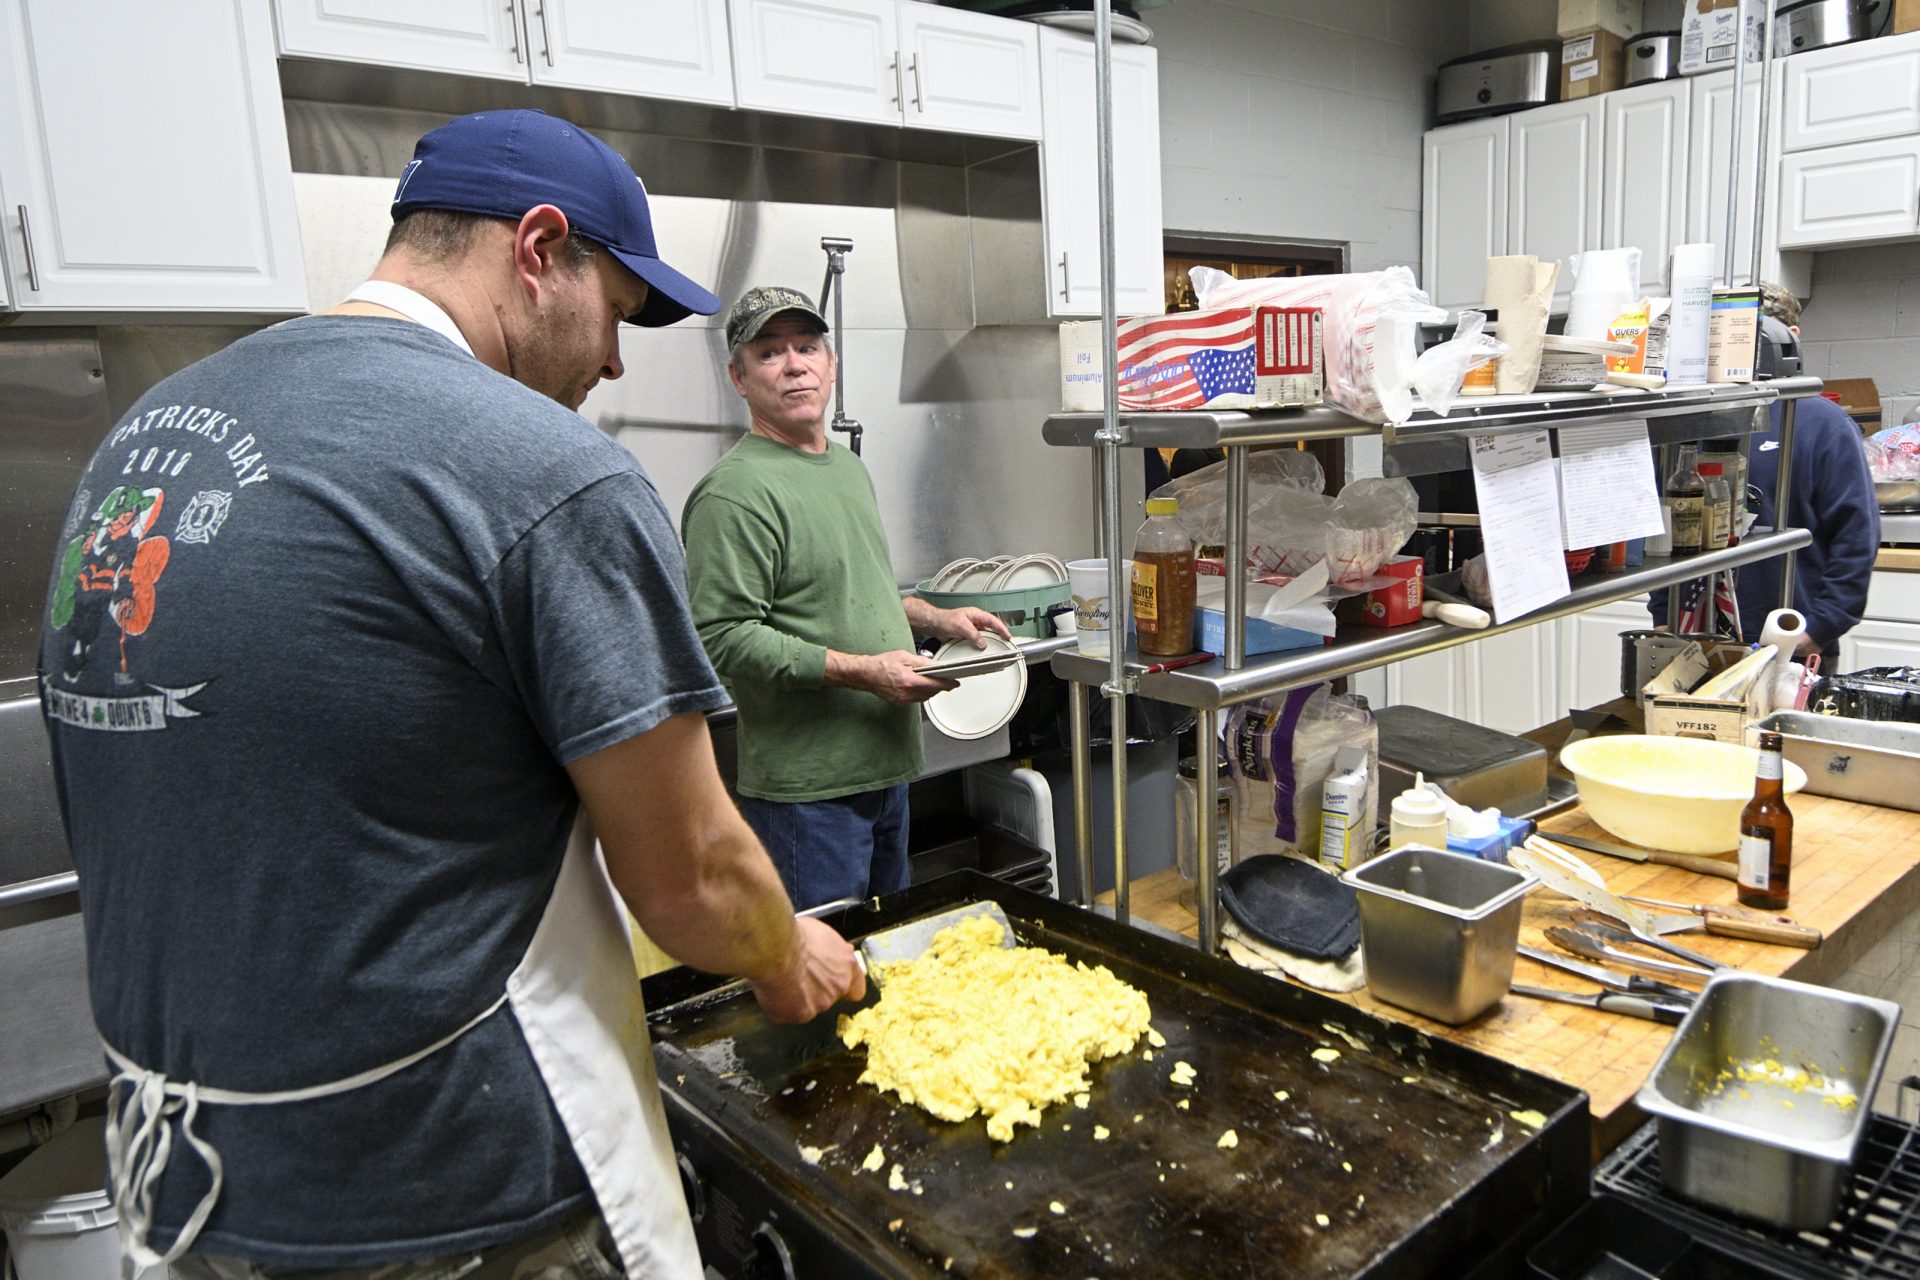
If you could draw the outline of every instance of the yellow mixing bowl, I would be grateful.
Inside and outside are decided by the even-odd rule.
[[[1718,854],[1738,848],[1740,813],[1753,794],[1758,750],[1731,743],[1661,736],[1621,735],[1584,739],[1565,747],[1559,762],[1575,777],[1580,801],[1593,821],[1619,839],[1647,848],[1687,854]],[[1785,789],[1790,794],[1806,786],[1807,773],[1791,761],[1784,761]]]

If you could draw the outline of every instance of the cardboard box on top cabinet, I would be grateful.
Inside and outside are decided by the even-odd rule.
[[[1732,68],[1737,40],[1738,12],[1737,0],[1686,0],[1682,23],[1679,71],[1683,76]],[[1761,32],[1764,14],[1760,4],[1749,1],[1745,39],[1746,59],[1757,62],[1761,55]]]
[[[1559,0],[1556,33],[1565,38],[1591,28],[1598,28],[1621,38],[1631,37],[1642,30],[1642,6],[1639,0]]]
[[[1920,30],[1920,0],[1896,0],[1893,16],[1891,34],[1901,34]]]
[[[1623,42],[1619,36],[1598,27],[1563,38],[1562,46],[1560,96],[1562,101],[1576,100],[1619,89],[1624,85],[1624,63]]]

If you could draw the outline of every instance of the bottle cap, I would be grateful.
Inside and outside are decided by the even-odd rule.
[[[1423,774],[1417,773],[1415,785],[1400,794],[1392,802],[1392,816],[1411,825],[1423,825],[1445,821],[1448,811],[1448,801],[1425,785]]]
[[[1723,473],[1723,464],[1717,463],[1700,463],[1697,468],[1700,474],[1707,477],[1718,476]]]
[[[1178,498],[1150,498],[1146,500],[1145,510],[1149,516],[1176,515],[1179,508]]]

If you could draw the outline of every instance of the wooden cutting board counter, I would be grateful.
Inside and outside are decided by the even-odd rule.
[[[1920,814],[1801,794],[1791,799],[1795,834],[1790,916],[1827,934],[1822,948],[1804,951],[1688,932],[1671,941],[1744,970],[1826,985],[1843,973],[1920,903]],[[1364,990],[1335,998],[1520,1065],[1585,1090],[1591,1097],[1596,1159],[1624,1139],[1643,1119],[1632,1100],[1672,1035],[1672,1029],[1643,1020],[1509,994],[1494,1010],[1464,1027],[1450,1027],[1375,1000]],[[1573,850],[1597,870],[1613,890],[1687,903],[1733,904],[1733,881]],[[1183,883],[1174,869],[1133,881],[1129,907],[1136,916],[1194,938],[1197,918],[1178,898]],[[1540,931],[1568,919],[1576,905],[1542,888],[1530,896],[1524,910],[1520,941],[1554,951]],[[1591,994],[1595,984],[1520,956],[1515,965],[1515,982]],[[1610,840],[1578,807],[1543,822],[1543,833],[1566,832]]]

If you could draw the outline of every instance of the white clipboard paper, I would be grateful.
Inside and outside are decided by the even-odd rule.
[[[1468,444],[1477,496],[1495,621],[1502,624],[1571,594],[1565,560],[1559,484],[1546,430],[1511,434],[1470,436]]]

